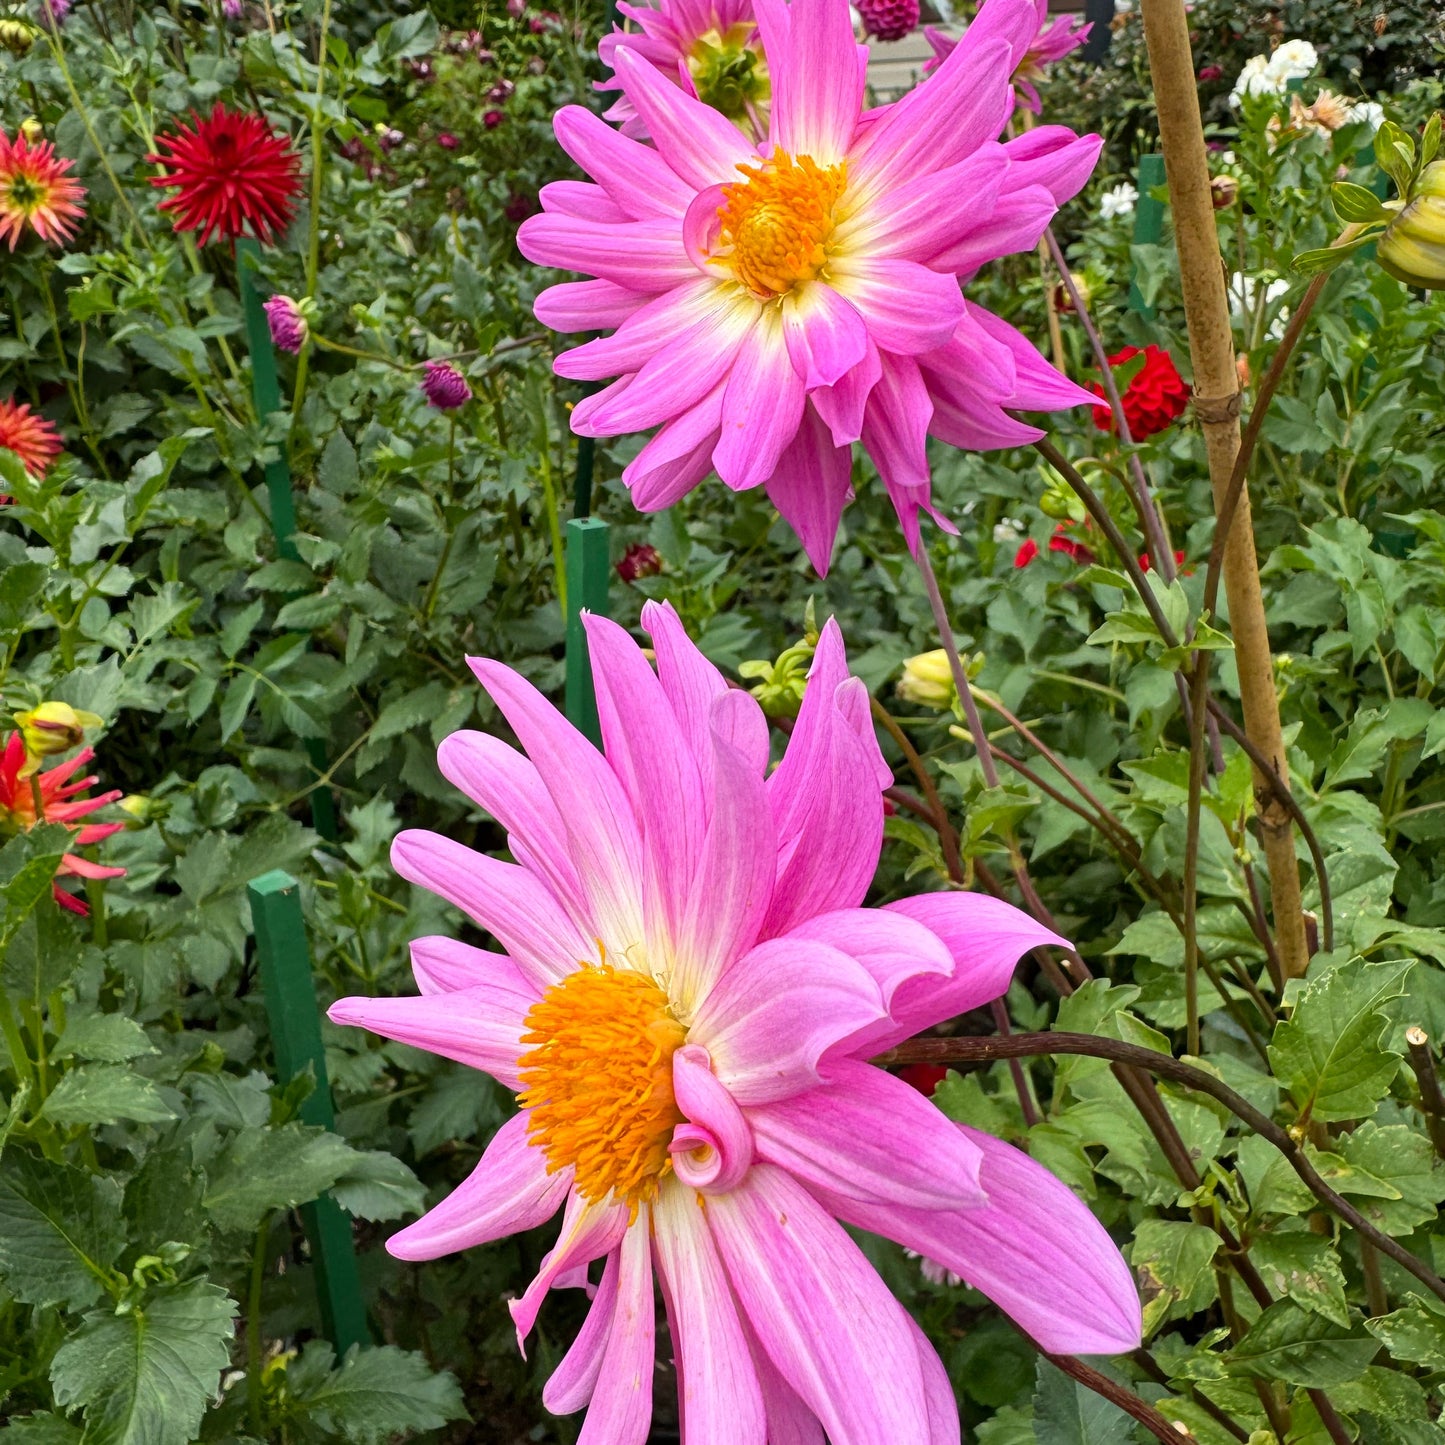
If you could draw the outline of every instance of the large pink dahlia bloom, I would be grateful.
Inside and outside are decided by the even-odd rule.
[[[851,444],[860,439],[878,467],[912,548],[918,544],[920,510],[932,512],[926,436],[976,450],[1018,445],[1042,434],[1008,415],[1007,408],[1050,409],[1092,400],[1049,365],[1017,330],[964,299],[960,284],[988,260],[1034,246],[1060,203],[1079,189],[1092,169],[1101,141],[1044,126],[1006,144],[996,141],[1012,109],[1011,73],[1037,32],[1033,0],[990,0],[936,76],[895,104],[863,113],[865,49],[855,42],[845,0],[758,0],[754,7],[771,77],[770,136],[762,145],[623,46],[613,52],[619,80],[657,148],[621,136],[581,107],[565,107],[554,119],[559,140],[595,183],[557,182],[542,189],[543,212],[522,225],[518,245],[533,262],[587,273],[597,279],[551,287],[537,301],[537,317],[558,331],[616,330],[559,356],[557,373],[581,380],[620,378],[573,409],[572,428],[581,435],[607,436],[660,427],[623,474],[638,508],[669,506],[714,470],[735,490],[762,485],[824,571],[851,483]]]
[[[426,1260],[540,1225],[561,1209],[561,1230],[536,1279],[510,1307],[523,1341],[552,1287],[595,1290],[588,1319],[543,1392],[552,1411],[589,1410],[582,1445],[640,1445],[648,1434],[655,1350],[654,1277],[660,1285],[679,1375],[684,1445],[747,1445],[828,1438],[836,1445],[958,1445],[960,1423],[940,1360],[838,1221],[883,1234],[963,1275],[1049,1350],[1109,1354],[1138,1345],[1141,1313],[1129,1271],[1106,1232],[1067,1187],[1015,1148],[950,1122],[913,1087],[866,1062],[911,1034],[1001,995],[1023,950],[1062,941],[1007,904],[968,893],[934,893],[871,910],[860,907],[879,858],[887,771],[872,732],[866,690],[849,675],[837,625],[825,628],[786,755],[770,774],[768,726],[755,700],[728,685],[688,639],[671,608],[647,604],[657,672],[619,625],[591,615],[586,620],[605,749],[600,753],[529,684],[502,664],[476,658],[471,665],[528,754],[482,732],[456,732],[440,746],[441,771],[507,829],[513,862],[499,861],[429,832],[402,832],[392,850],[398,871],[462,909],[505,950],[492,953],[440,936],[412,944],[419,997],[340,1000],[330,1016],[482,1069],[519,1094],[523,1110],[497,1132],[472,1176],[387,1245],[401,1259]]]

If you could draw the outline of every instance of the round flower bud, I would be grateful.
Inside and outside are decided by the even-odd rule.
[[[1426,165],[1413,186],[1408,202],[1379,238],[1377,252],[1378,261],[1389,274],[1408,285],[1430,289],[1445,289],[1445,158]]]
[[[634,543],[628,546],[623,556],[616,565],[616,570],[622,581],[631,584],[642,578],[660,574],[663,566],[662,559],[656,548],[646,543]]]
[[[465,378],[458,370],[447,363],[438,361],[428,361],[426,365],[421,387],[429,405],[440,410],[451,410],[459,408],[471,399],[473,393]]]
[[[0,19],[0,45],[17,57],[23,56],[30,50],[39,31],[27,21],[13,17]]]
[[[280,349],[294,354],[299,352],[309,337],[308,317],[312,307],[309,301],[298,302],[288,296],[276,294],[263,303],[273,344]]]
[[[47,701],[33,709],[15,714],[15,721],[21,732],[28,760],[38,766],[40,759],[68,751],[84,742],[84,728],[101,726],[104,720],[93,713],[76,710],[65,702]]]
[[[911,702],[940,710],[951,710],[957,696],[947,652],[940,648],[908,658],[904,664],[902,677],[897,686],[898,695]]]

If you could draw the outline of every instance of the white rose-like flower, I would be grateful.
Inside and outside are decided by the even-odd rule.
[[[1304,40],[1294,39],[1282,43],[1268,59],[1268,71],[1278,79],[1281,91],[1292,79],[1302,79],[1313,73],[1318,63],[1318,52],[1312,44]]]
[[[1124,181],[1101,194],[1099,207],[1100,215],[1103,220],[1110,220],[1133,213],[1139,194],[1134,184]]]
[[[1351,105],[1347,108],[1345,119],[1347,124],[1366,123],[1372,135],[1379,130],[1385,119],[1385,111],[1379,103],[1374,101],[1363,101]]]
[[[1235,271],[1230,278],[1229,295],[1232,323],[1245,334],[1244,339],[1247,345],[1253,342],[1251,331],[1254,325],[1257,294],[1257,281],[1252,277]],[[1290,283],[1282,278],[1276,278],[1266,284],[1263,297],[1264,313],[1268,318],[1275,302],[1290,290]],[[1289,308],[1282,307],[1269,319],[1265,332],[1267,339],[1278,341],[1282,337],[1290,315]]]
[[[1231,105],[1237,106],[1242,96],[1250,96],[1282,93],[1286,83],[1270,70],[1270,56],[1257,55],[1250,58],[1245,64],[1232,88],[1229,100]]]

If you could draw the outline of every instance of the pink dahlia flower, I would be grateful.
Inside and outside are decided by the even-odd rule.
[[[465,404],[473,395],[470,385],[460,371],[448,363],[439,361],[428,361],[425,365],[423,378],[420,384],[421,389],[431,407],[443,410],[454,410]]]
[[[1022,951],[1062,941],[1008,904],[964,892],[928,894],[872,910],[861,907],[879,857],[887,781],[862,682],[850,677],[837,624],[825,627],[783,761],[770,774],[768,726],[755,699],[732,688],[688,639],[670,607],[645,607],[658,672],[618,624],[584,614],[605,745],[600,753],[518,674],[489,659],[470,663],[528,754],[482,732],[456,732],[438,750],[441,772],[509,831],[509,863],[422,830],[400,833],[391,854],[398,872],[460,908],[501,947],[492,953],[440,936],[412,944],[419,997],[341,999],[330,1016],[484,1070],[519,1095],[522,1111],[497,1132],[472,1175],[445,1200],[387,1242],[395,1257],[422,1261],[537,1227],[563,1210],[559,1239],[511,1310],[522,1342],[552,1287],[596,1291],[586,1323],[543,1391],[554,1413],[591,1409],[582,1440],[638,1445],[648,1436],[655,1351],[654,1275],[669,1316],[688,1442],[834,1441],[834,1445],[957,1445],[959,1426],[952,1388],[934,1351],[838,1221],[885,1235],[967,1278],[1051,1352],[1114,1353],[1138,1345],[1141,1311],[1129,1271],[1105,1230],[1069,1189],[1016,1148],[950,1122],[910,1084],[866,1062],[914,1033],[1001,995]]]
[[[1042,435],[1007,413],[1085,404],[1091,397],[1053,369],[1015,328],[965,300],[960,285],[990,259],[1034,247],[1060,203],[1081,189],[1102,142],[1047,125],[1003,145],[996,140],[1012,109],[1010,74],[1037,30],[1033,0],[990,0],[935,78],[890,107],[863,113],[865,49],[854,38],[845,0],[759,0],[755,7],[772,77],[770,139],[762,146],[624,46],[613,54],[619,80],[655,142],[655,150],[618,134],[580,106],[565,107],[554,119],[560,143],[596,183],[561,181],[542,189],[544,213],[523,223],[517,241],[528,259],[597,278],[550,288],[536,301],[537,318],[557,331],[616,331],[559,356],[556,371],[575,379],[621,378],[577,404],[570,423],[580,435],[607,436],[661,427],[623,473],[636,505],[645,512],[669,506],[713,471],[737,491],[762,485],[824,572],[851,483],[851,443],[863,441],[894,503],[910,547],[918,546],[920,510],[933,514],[926,436],[975,450],[1019,445]]]
[[[292,298],[278,293],[267,299],[263,304],[272,341],[276,347],[290,353],[298,353],[309,337],[309,326],[307,314],[302,305]]]
[[[1014,84],[1023,97],[1023,104],[1036,115],[1041,112],[1041,101],[1034,84],[1044,77],[1044,67],[1063,58],[1087,42],[1093,22],[1079,24],[1075,16],[1060,16],[1049,22],[1048,0],[1033,0],[1036,17],[1036,32],[1020,60],[1016,61],[1013,77]],[[957,46],[960,40],[932,27],[925,27],[925,33],[934,51],[934,57],[923,65],[924,76],[934,72]]]
[[[856,0],[856,5],[865,33],[884,42],[895,41],[911,33],[919,24],[920,10],[918,0]]]
[[[598,53],[604,65],[615,71],[617,50],[625,49],[654,66],[673,83],[730,119],[761,141],[757,126],[765,126],[771,92],[768,70],[750,0],[661,0],[657,5],[620,2],[616,9],[639,28],[632,30],[617,29],[602,38]],[[599,90],[622,92],[605,116],[620,125],[624,134],[645,140],[648,126],[634,106],[618,76],[599,84]]]

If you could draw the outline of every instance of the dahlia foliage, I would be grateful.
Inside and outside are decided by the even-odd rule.
[[[616,623],[585,617],[605,748],[601,754],[523,678],[495,661],[471,664],[528,755],[485,733],[457,732],[440,746],[441,771],[509,831],[510,863],[428,832],[402,832],[392,852],[399,873],[459,907],[502,946],[492,953],[440,936],[412,944],[419,997],[340,1000],[330,1016],[484,1070],[519,1095],[523,1110],[499,1130],[474,1173],[451,1196],[387,1243],[400,1259],[425,1260],[536,1227],[563,1211],[558,1241],[511,1312],[524,1342],[551,1288],[584,1287],[594,1296],[588,1319],[543,1392],[555,1413],[591,1408],[580,1438],[587,1445],[641,1445],[649,1430],[655,1350],[654,1275],[668,1315],[687,1445],[748,1445],[829,1437],[836,1445],[940,1445],[960,1439],[954,1396],[939,1358],[838,1221],[889,1236],[982,1289],[1047,1350],[1106,1354],[1138,1345],[1141,1313],[1129,1271],[1103,1228],[1065,1186],[1015,1148],[949,1121],[911,1085],[866,1062],[911,1035],[1001,995],[1022,952],[1063,941],[1002,901],[961,892],[931,894],[868,910],[861,906],[879,859],[887,769],[877,748],[864,685],[850,676],[836,623],[824,629],[787,753],[770,774],[768,725],[755,699],[726,685],[665,605],[644,608],[658,669]]]
[[[0,241],[7,240],[13,253],[27,226],[44,242],[62,243],[74,234],[77,221],[85,214],[79,202],[86,192],[79,182],[67,175],[74,162],[56,155],[52,143],[43,140],[33,143],[22,131],[12,140],[0,130]]]
[[[263,115],[233,111],[218,102],[204,119],[192,112],[192,124],[179,123],[175,134],[157,136],[158,152],[146,158],[163,169],[163,175],[151,179],[151,185],[176,191],[158,209],[172,213],[176,231],[198,230],[202,246],[215,234],[232,242],[248,232],[264,244],[274,244],[290,224],[301,188],[300,161],[287,136],[273,131]]]
[[[52,422],[33,411],[28,404],[12,400],[0,400],[0,447],[13,452],[29,475],[37,479],[42,478],[62,446],[58,430]]]
[[[22,731],[11,734],[0,756],[0,835],[28,831],[40,821],[62,824],[73,830],[75,846],[95,844],[123,829],[124,823],[82,824],[80,820],[122,796],[118,789],[93,797],[77,797],[99,780],[94,775],[71,781],[73,775],[93,759],[93,750],[87,747],[72,758],[43,772],[37,772]],[[124,876],[124,868],[104,866],[69,852],[64,854],[57,875],[100,879]],[[88,911],[84,902],[56,884],[52,890],[58,904],[84,916]]]
[[[1034,0],[990,0],[930,81],[889,107],[863,112],[865,49],[856,42],[845,0],[758,0],[754,8],[769,84],[766,138],[707,105],[630,43],[611,47],[618,85],[656,147],[620,135],[582,107],[566,107],[554,118],[558,139],[594,182],[556,182],[542,190],[543,213],[524,222],[518,242],[528,259],[596,278],[552,287],[537,300],[537,317],[558,331],[616,330],[559,356],[558,374],[584,380],[619,379],[576,405],[571,426],[580,435],[603,436],[659,428],[623,474],[639,509],[670,506],[713,470],[736,491],[763,485],[820,570],[825,570],[852,480],[851,443],[861,440],[878,468],[912,549],[918,547],[920,511],[933,515],[926,438],[980,450],[1027,443],[1042,433],[1008,415],[1009,409],[1044,410],[1085,403],[1089,395],[1053,369],[1015,328],[964,299],[961,287],[987,260],[1034,247],[1055,212],[1087,179],[1102,143],[1051,125],[999,142],[1014,103],[1010,80],[1039,31]]]

